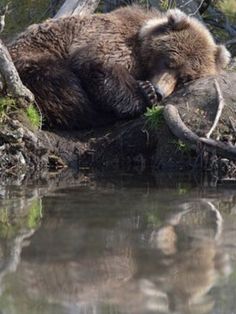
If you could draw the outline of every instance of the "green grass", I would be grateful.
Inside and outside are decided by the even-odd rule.
[[[38,111],[34,106],[33,104],[30,104],[26,110],[26,113],[29,120],[32,126],[38,129],[41,127],[41,117]]]
[[[147,108],[147,110],[145,114],[145,116],[147,120],[147,126],[151,128],[152,129],[156,129],[160,127],[163,123],[164,122],[163,107],[161,106],[154,106],[151,108]]]

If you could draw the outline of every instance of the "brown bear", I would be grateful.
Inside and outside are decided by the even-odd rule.
[[[171,94],[178,84],[207,75],[216,74],[229,63],[230,55],[224,46],[216,45],[211,35],[204,25],[195,19],[186,15],[177,9],[170,10],[166,13],[162,14],[154,10],[148,11],[136,6],[132,6],[118,9],[108,14],[96,14],[83,17],[75,16],[49,20],[41,24],[31,26],[9,46],[10,53],[23,81],[35,95],[38,104],[43,114],[45,125],[52,128],[87,128],[107,124],[117,120],[131,118],[141,114],[156,101],[156,95],[160,99]],[[153,84],[141,83],[148,80]]]

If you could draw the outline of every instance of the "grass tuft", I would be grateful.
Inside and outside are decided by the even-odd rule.
[[[147,124],[151,129],[155,129],[160,127],[163,123],[164,122],[163,107],[161,106],[154,106],[151,108],[147,108],[147,112],[146,110],[145,116],[147,119]]]
[[[9,97],[0,97],[0,123],[4,122],[4,120],[7,116],[7,115],[16,110],[16,103],[15,99],[13,99]]]
[[[38,111],[34,106],[35,105],[31,104],[27,107],[26,112],[27,116],[32,126],[38,129],[40,128],[41,124],[41,117]]]

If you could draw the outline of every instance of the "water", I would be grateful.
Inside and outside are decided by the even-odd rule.
[[[102,314],[191,313],[196,314],[200,313],[231,314],[236,312],[236,191],[232,188],[203,188],[193,181],[164,176],[155,178],[133,175],[122,175],[105,178],[92,175],[81,175],[67,181],[40,182],[32,187],[12,186],[0,187],[0,314],[73,314],[77,313]]]

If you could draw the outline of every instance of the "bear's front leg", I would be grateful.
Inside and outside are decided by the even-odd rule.
[[[146,108],[151,106],[157,102],[157,97],[154,88],[150,82],[146,81],[142,82],[135,80],[127,70],[121,66],[115,65],[109,68],[105,67],[104,65],[92,64],[87,65],[78,71],[84,90],[86,90],[88,96],[91,102],[96,106],[96,110],[114,114],[117,118],[122,119],[132,118],[140,115],[146,111]]]

